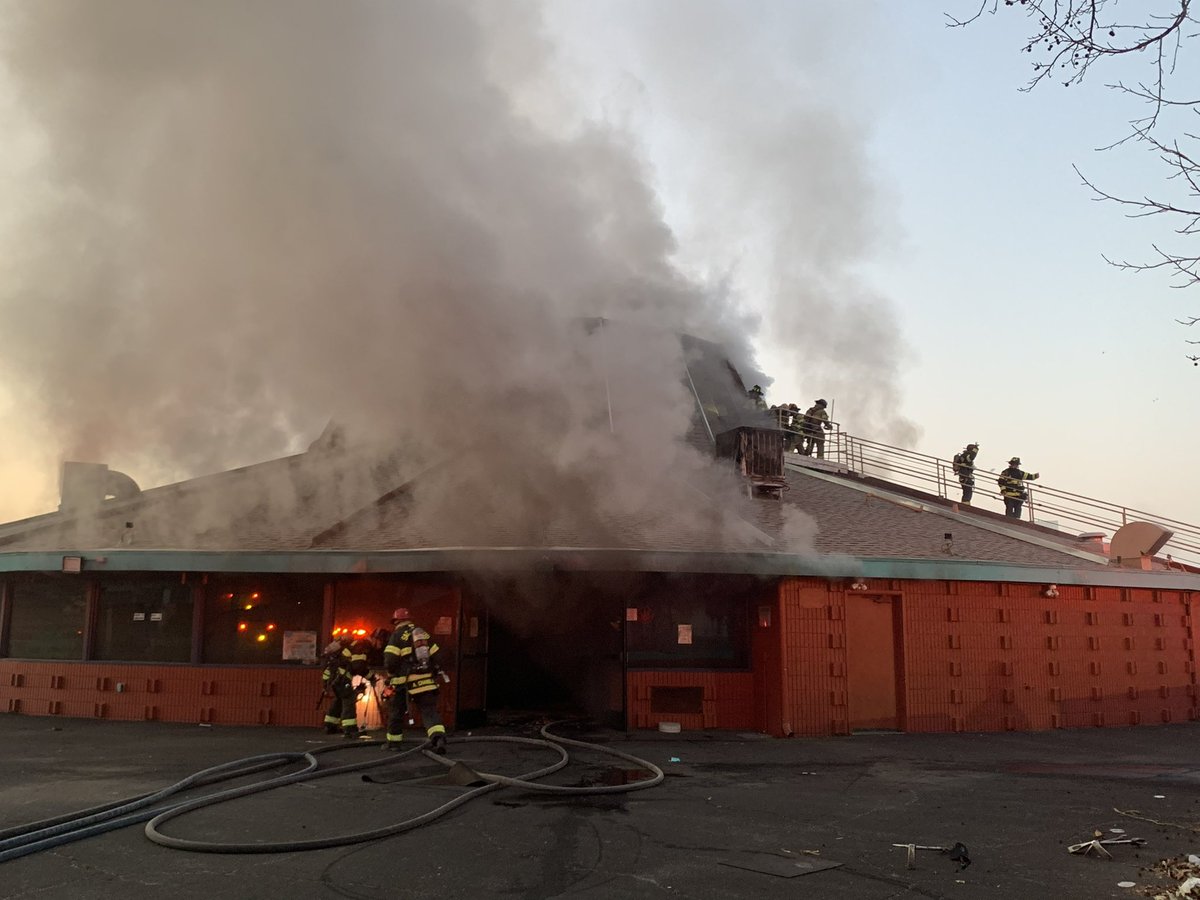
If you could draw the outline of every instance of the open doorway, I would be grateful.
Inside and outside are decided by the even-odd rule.
[[[604,725],[624,727],[624,576],[589,573],[526,574],[471,584],[470,592],[487,607],[486,687],[484,692],[487,722],[498,723],[537,716],[559,717],[584,716]]]

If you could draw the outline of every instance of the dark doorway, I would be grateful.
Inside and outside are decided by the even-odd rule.
[[[548,710],[572,706],[572,693],[563,672],[554,673],[548,666],[544,636],[520,634],[496,618],[491,619],[489,641],[487,706],[493,710]]]
[[[622,657],[624,646],[623,597],[627,588],[624,577],[591,573],[556,573],[535,575],[531,574],[473,585],[471,590],[486,602],[488,627],[486,666],[486,706],[488,722],[501,722],[513,712],[561,717],[582,715],[609,726],[624,727],[624,671]]]

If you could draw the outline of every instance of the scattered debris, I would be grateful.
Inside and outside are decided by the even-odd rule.
[[[1179,857],[1162,859],[1142,871],[1178,883],[1178,888],[1143,887],[1139,892],[1155,900],[1200,900],[1200,864],[1191,862],[1190,858]]]
[[[840,867],[842,863],[825,860],[795,860],[767,855],[748,860],[721,860],[720,865],[786,878],[801,876]]]
[[[1087,856],[1093,854],[1097,856],[1111,860],[1112,856],[1104,846],[1127,844],[1140,847],[1147,842],[1142,838],[1107,838],[1095,837],[1091,840],[1071,845],[1067,848],[1069,853]],[[1097,831],[1096,836],[1102,833]]]
[[[1131,881],[1121,881],[1117,883],[1117,887],[1122,888],[1131,888],[1136,886],[1136,883]]]
[[[1124,816],[1137,819],[1161,826],[1168,826],[1200,833],[1200,824],[1179,823],[1156,820],[1143,814],[1136,810],[1122,810],[1114,807],[1114,812]]]
[[[1156,799],[1165,799],[1165,795],[1159,794],[1155,794],[1157,795],[1153,795],[1155,800]]]
[[[682,760],[678,757],[670,757],[668,762],[677,763],[681,761]]]
[[[950,847],[935,845],[900,844],[893,844],[894,847],[906,848],[907,852],[906,869],[916,869],[915,862],[916,850],[933,850],[949,855],[950,859],[959,863],[960,872],[971,864],[967,847],[962,842],[957,842]]]

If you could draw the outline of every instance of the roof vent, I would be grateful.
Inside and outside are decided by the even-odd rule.
[[[1143,561],[1151,558],[1173,537],[1173,532],[1154,524],[1146,522],[1130,522],[1120,528],[1114,533],[1110,545],[1110,559],[1118,565],[1128,567],[1143,568]]]
[[[63,463],[60,482],[60,511],[78,511],[98,508],[107,499],[124,500],[138,496],[142,491],[134,480],[123,473],[110,469],[104,464],[68,461]]]

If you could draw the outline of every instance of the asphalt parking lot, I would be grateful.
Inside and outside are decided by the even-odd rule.
[[[416,751],[403,757],[300,729],[214,727],[0,716],[0,834],[23,824],[155,791],[209,766],[261,754],[297,753],[336,744],[340,749],[318,754],[322,768],[360,761],[379,765],[281,787],[198,809],[160,825],[160,832],[176,839],[241,844],[318,840],[388,828],[475,791],[477,795],[434,821],[390,837],[326,849],[266,854],[195,852],[152,844],[141,822],[0,863],[0,898],[281,898],[680,897],[899,898],[1093,898],[1154,896],[1179,883],[1150,869],[1156,862],[1200,853],[1200,725],[999,734],[919,735],[869,734],[843,738],[779,740],[727,733],[631,734],[567,725],[559,732],[651,761],[666,774],[655,787],[626,793],[558,796],[513,786],[484,791],[469,785],[475,771],[517,776],[553,762],[554,751],[534,745],[468,741],[452,734],[449,756],[467,765],[452,772]],[[542,781],[579,787],[628,785],[646,776],[631,763],[572,746],[569,765]],[[1068,854],[1067,846],[1091,840],[1098,831],[1105,840],[1141,838],[1145,845],[1107,844],[1112,859]],[[903,844],[967,848],[969,866],[938,850],[915,850],[913,869]],[[230,782],[235,786],[299,770],[292,761]],[[538,735],[528,723],[508,730],[482,729],[469,736]],[[163,803],[224,789],[229,784],[198,787]]]

